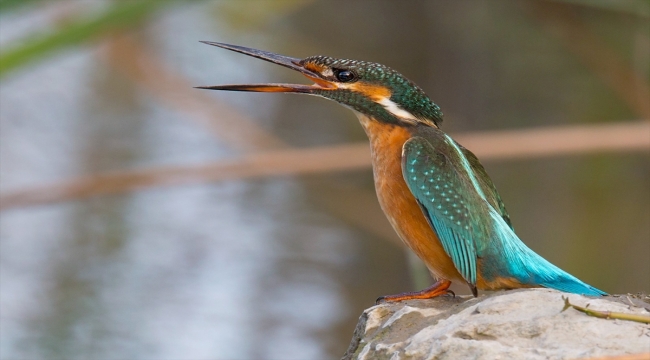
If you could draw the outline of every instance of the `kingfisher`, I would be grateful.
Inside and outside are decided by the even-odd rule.
[[[245,47],[214,42],[201,41],[207,44],[268,61],[297,71],[312,81],[312,85],[290,84],[240,84],[196,87],[201,89],[258,92],[272,92],[314,95],[334,101],[351,109],[356,115],[369,139],[375,187],[380,205],[390,223],[401,239],[424,263],[436,282],[424,290],[380,297],[376,303],[431,298],[450,293],[451,282],[466,283],[476,298],[479,290],[493,290],[542,287],[591,296],[608,295],[557,267],[526,246],[515,233],[505,206],[492,181],[476,156],[440,129],[443,118],[442,110],[417,85],[393,69],[377,63],[320,56],[313,56],[301,59]]]

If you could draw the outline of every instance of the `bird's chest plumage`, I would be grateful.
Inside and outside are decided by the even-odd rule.
[[[407,128],[395,125],[379,123],[360,115],[359,118],[370,140],[375,186],[379,202],[390,223],[406,245],[422,259],[435,277],[453,280],[462,280],[461,276],[455,268],[451,259],[446,253],[436,235],[430,226],[414,196],[409,189],[403,177],[401,163],[403,145],[412,135]]]

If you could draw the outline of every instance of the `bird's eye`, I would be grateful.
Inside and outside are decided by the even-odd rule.
[[[343,82],[347,82],[351,81],[355,79],[355,75],[352,71],[346,70],[341,70],[337,72],[336,73],[336,77],[338,81]]]

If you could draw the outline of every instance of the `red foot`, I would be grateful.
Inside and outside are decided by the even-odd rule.
[[[439,280],[431,286],[423,290],[415,292],[407,292],[394,295],[389,295],[380,297],[377,299],[376,304],[379,304],[383,302],[394,302],[406,300],[417,299],[428,299],[450,293],[456,295],[450,290],[447,289],[451,286],[451,281],[447,280]]]

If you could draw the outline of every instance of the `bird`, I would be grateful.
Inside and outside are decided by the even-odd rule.
[[[525,245],[516,234],[505,206],[494,184],[476,156],[440,129],[444,117],[440,107],[417,85],[393,69],[378,63],[321,56],[295,58],[253,48],[208,41],[200,42],[257,58],[297,71],[312,81],[312,85],[290,84],[239,84],[195,87],[200,89],[254,92],[274,92],[312,95],[332,100],[353,110],[369,139],[375,188],[380,205],[388,220],[403,242],[424,262],[435,282],[424,290],[381,296],[376,303],[432,298],[447,294],[456,296],[449,288],[452,282],[468,285],[475,298],[479,289],[489,291],[540,287],[590,296],[603,296],[607,294],[555,266]]]

